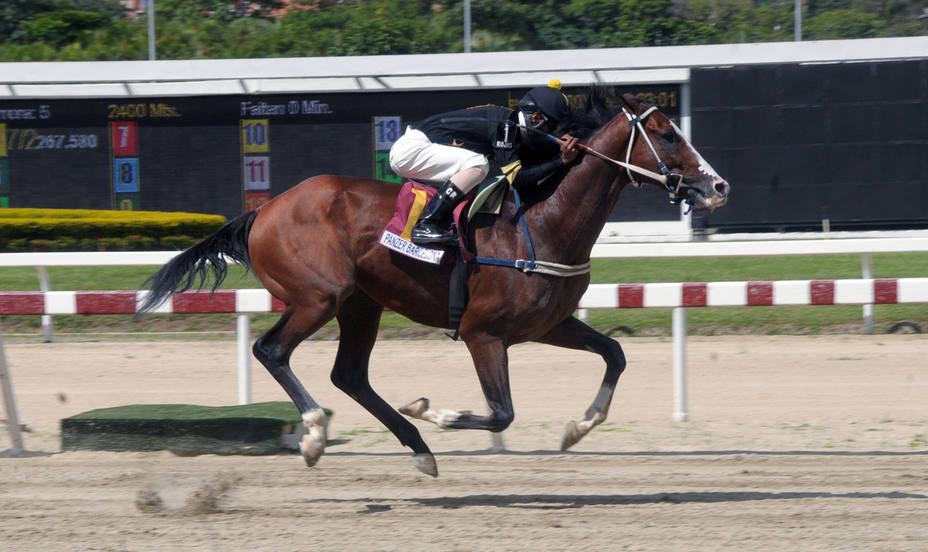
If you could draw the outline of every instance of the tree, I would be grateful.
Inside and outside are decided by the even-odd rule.
[[[842,39],[851,38],[869,38],[878,36],[885,23],[876,15],[869,13],[846,9],[839,9],[824,12],[808,19],[803,28],[804,38],[810,40]]]
[[[0,4],[0,37],[4,37],[11,38],[15,36],[21,22],[29,19],[40,13],[53,10],[57,4],[56,0],[7,0]]]
[[[62,10],[39,13],[32,19],[21,22],[19,33],[20,39],[25,42],[42,42],[59,47],[75,42],[81,42],[89,35],[89,31],[100,28],[110,23],[110,18],[102,14],[72,10]]]
[[[156,0],[158,31],[157,49],[159,59],[357,55],[456,52],[463,51],[463,0],[296,0],[306,8],[293,10],[281,17],[269,16],[281,0]],[[779,0],[472,0],[472,48],[476,51],[501,51],[781,41],[793,39],[793,1]],[[127,20],[119,0],[0,0],[0,61],[87,59],[145,59],[146,20]],[[804,32],[806,39],[928,35],[928,18],[923,16],[924,0],[805,0]]]

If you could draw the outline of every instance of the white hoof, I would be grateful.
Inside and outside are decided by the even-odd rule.
[[[327,443],[327,432],[328,418],[321,409],[309,412],[303,414],[303,422],[309,432],[301,438],[299,449],[308,467],[314,466],[323,453]]]
[[[421,472],[436,478],[438,475],[437,465],[433,455],[426,453],[416,454],[413,457],[413,466]]]
[[[606,415],[598,411],[593,411],[592,413],[588,413],[588,417],[581,422],[570,421],[566,426],[561,445],[561,450],[565,451],[578,442],[592,430],[596,426],[600,424],[606,419]]]
[[[415,401],[413,401],[399,408],[398,411],[402,414],[417,419],[422,419],[423,415],[429,408],[429,400],[423,397]]]
[[[429,400],[426,398],[421,398],[399,408],[398,411],[403,414],[412,418],[430,422],[444,428],[448,428],[461,417],[462,413],[456,411],[444,409],[436,410],[431,409]]]
[[[583,435],[581,434],[575,421],[571,421],[567,423],[562,439],[560,451],[565,451],[582,439]]]
[[[312,467],[316,464],[324,451],[324,445],[320,445],[317,441],[313,440],[309,434],[303,435],[303,437],[299,445],[300,452],[307,466]]]

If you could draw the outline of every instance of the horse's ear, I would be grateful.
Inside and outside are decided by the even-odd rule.
[[[632,96],[625,94],[619,94],[617,98],[621,106],[626,109],[633,113],[637,112],[636,111],[634,103],[635,103]]]

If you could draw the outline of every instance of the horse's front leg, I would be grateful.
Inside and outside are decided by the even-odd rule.
[[[425,420],[444,428],[467,429],[481,429],[499,433],[509,426],[514,416],[512,404],[508,368],[508,356],[506,344],[499,338],[486,335],[465,338],[472,357],[482,389],[490,410],[490,416],[476,415],[469,411],[458,411],[442,409],[432,409],[427,398],[421,398],[400,408],[400,412],[414,418]]]
[[[618,380],[626,365],[626,360],[622,349],[617,341],[598,332],[574,317],[569,317],[536,341],[542,343],[579,350],[587,350],[600,354],[606,362],[606,371],[600,388],[592,404],[587,410],[582,422],[569,421],[562,439],[561,450],[566,450],[578,442],[596,426],[603,422],[606,418]]]

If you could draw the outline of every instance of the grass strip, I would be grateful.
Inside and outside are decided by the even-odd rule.
[[[281,452],[281,435],[291,433],[301,421],[300,413],[291,402],[275,401],[247,405],[225,406],[206,406],[183,404],[149,404],[129,405],[91,410],[61,420],[62,450],[89,450],[134,451],[168,450],[180,455],[213,454],[243,454],[247,455],[274,454]]]

